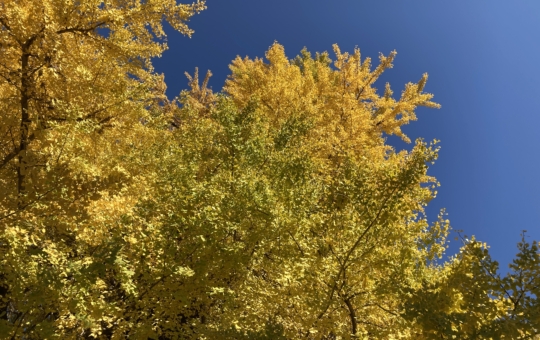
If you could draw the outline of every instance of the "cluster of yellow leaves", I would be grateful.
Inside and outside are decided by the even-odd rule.
[[[167,45],[154,38],[164,37],[162,25],[163,19],[184,34],[192,34],[185,21],[205,7],[203,0],[190,5],[171,0],[143,1],[41,1],[0,1],[0,110],[0,255],[1,306],[0,337],[26,338],[75,337],[96,332],[102,322],[109,323],[115,310],[107,301],[107,290],[102,289],[104,278],[98,279],[108,263],[116,267],[125,290],[130,291],[129,263],[116,256],[124,240],[130,239],[131,231],[119,228],[118,223],[132,212],[135,205],[152,191],[152,161],[141,147],[149,145],[162,133],[149,127],[161,124],[156,107],[165,101],[163,78],[153,72],[150,58],[160,55]],[[107,250],[106,244],[113,247],[112,253]]]
[[[220,95],[206,89],[210,72],[200,87],[197,73],[188,77],[191,89],[174,101],[167,101],[163,77],[155,74],[149,59],[164,51],[162,19],[184,34],[192,34],[185,21],[204,8],[204,1],[187,5],[171,0],[59,1],[0,1],[0,109],[0,339],[463,339],[528,339],[539,331],[540,256],[537,245],[522,241],[511,273],[502,279],[484,244],[466,241],[461,253],[447,263],[440,263],[450,226],[443,213],[430,226],[423,209],[436,194],[437,181],[426,173],[439,152],[435,144],[417,140],[411,150],[398,152],[385,143],[385,135],[396,135],[409,142],[401,127],[414,119],[417,106],[438,107],[423,90],[428,76],[406,85],[399,99],[395,99],[388,83],[380,96],[374,84],[385,69],[391,68],[395,53],[382,57],[374,69],[369,58],[362,60],[358,48],[351,55],[334,46],[334,62],[326,52],[313,57],[305,50],[291,61],[280,44],[271,45],[264,59],[235,59],[231,66],[232,73]]]
[[[430,100],[432,96],[421,92],[420,85],[408,84],[400,101],[379,98],[372,84],[385,68],[389,68],[394,55],[380,58],[382,63],[373,71],[368,60],[361,62],[358,49],[353,55],[343,54],[334,46],[336,60],[332,69],[327,53],[312,59],[306,51],[294,61],[287,60],[282,46],[274,44],[267,53],[268,65],[261,60],[236,59],[231,66],[233,72],[224,89],[235,106],[242,110],[258,102],[253,114],[264,130],[256,134],[266,136],[264,144],[273,145],[274,151],[256,167],[258,182],[266,178],[275,198],[274,208],[266,213],[274,217],[274,240],[268,240],[255,255],[261,255],[245,283],[249,288],[242,291],[243,304],[252,306],[244,321],[255,325],[278,315],[290,336],[304,336],[323,337],[328,335],[369,334],[388,337],[400,333],[402,326],[396,316],[400,314],[399,286],[422,276],[418,263],[424,261],[425,251],[419,247],[417,238],[429,228],[423,215],[423,206],[436,194],[431,188],[419,185],[435,181],[426,175],[426,163],[435,159],[438,152],[419,140],[410,153],[395,153],[384,143],[383,132],[403,135],[399,127],[413,116],[412,110],[419,105],[437,107]]]

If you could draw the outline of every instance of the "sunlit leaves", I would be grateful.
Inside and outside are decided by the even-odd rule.
[[[409,142],[401,127],[416,119],[417,106],[439,107],[424,90],[428,75],[406,85],[398,99],[388,84],[378,90],[380,74],[391,68],[396,52],[380,56],[376,66],[358,50],[345,54],[338,48],[312,56],[306,49],[289,61],[281,44],[272,44],[264,59],[234,59],[223,93],[215,94],[207,88],[210,71],[200,85],[197,71],[188,77],[190,89],[169,102],[163,76],[154,74],[150,60],[165,49],[162,19],[184,34],[192,34],[185,21],[205,7],[202,1],[187,6],[171,0],[131,1],[51,1],[0,2],[1,76],[0,169],[0,279],[0,338],[30,339],[382,339],[526,339],[539,332],[539,246],[523,238],[510,273],[502,278],[484,243],[465,239],[460,253],[448,261],[442,260],[450,227],[444,211],[430,224],[424,208],[436,195],[437,181],[427,172],[438,156],[438,145],[417,139],[409,151],[397,151],[385,142],[388,135],[396,135]]]

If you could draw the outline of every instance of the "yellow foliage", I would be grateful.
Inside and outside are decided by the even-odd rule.
[[[280,44],[272,44],[264,59],[234,59],[223,93],[215,95],[207,88],[209,72],[200,86],[197,72],[188,78],[190,89],[173,102],[166,99],[164,77],[154,73],[150,60],[164,51],[162,20],[166,20],[181,33],[191,35],[186,20],[205,8],[203,0],[187,6],[172,0],[109,0],[103,1],[31,0],[0,2],[0,188],[0,339],[527,339],[539,332],[540,255],[537,244],[522,241],[510,274],[501,278],[483,243],[465,240],[460,254],[446,262],[441,261],[450,227],[443,213],[429,225],[424,208],[436,194],[436,179],[428,175],[428,165],[437,160],[438,146],[418,139],[410,151],[396,152],[384,139],[394,134],[409,142],[401,127],[416,119],[417,106],[439,107],[424,90],[427,74],[417,83],[408,83],[397,100],[388,83],[381,94],[374,85],[382,72],[392,67],[396,52],[381,57],[374,69],[369,58],[362,60],[358,48],[351,55],[334,46],[334,62],[327,52],[312,57],[307,50],[291,61]]]

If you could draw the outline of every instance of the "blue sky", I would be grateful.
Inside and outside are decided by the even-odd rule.
[[[528,229],[529,240],[540,240],[540,134],[537,130],[540,126],[540,0],[521,1],[485,0],[468,1],[398,0],[275,0],[271,1],[243,0],[207,0],[208,9],[192,19],[190,25],[196,31],[191,40],[169,29],[168,41],[170,49],[154,61],[156,71],[165,74],[169,97],[173,97],[188,86],[184,71],[192,72],[198,66],[202,76],[209,68],[214,74],[210,84],[216,92],[220,90],[229,72],[228,65],[237,56],[262,57],[274,40],[283,45],[291,59],[305,46],[311,51],[331,51],[332,43],[338,43],[342,51],[351,51],[358,45],[362,54],[377,59],[379,52],[386,54],[395,49],[398,53],[393,68],[382,77],[377,86],[382,89],[387,80],[397,95],[405,83],[418,80],[425,71],[430,75],[425,91],[435,93],[435,100],[443,106],[440,110],[419,109],[419,120],[403,129],[411,138],[440,139],[442,148],[439,161],[429,170],[441,183],[438,197],[430,203],[429,212],[434,219],[439,209],[445,207],[453,227],[488,243],[492,256],[505,268],[515,254],[521,230]],[[397,147],[404,147],[394,139],[388,140]],[[453,240],[450,255],[459,244]]]

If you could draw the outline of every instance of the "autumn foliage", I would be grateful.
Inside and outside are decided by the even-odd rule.
[[[410,151],[396,151],[384,138],[393,134],[411,143],[400,127],[416,119],[416,107],[440,107],[425,90],[427,74],[395,96],[388,83],[381,92],[374,85],[382,73],[392,67],[396,52],[380,56],[376,67],[356,49],[350,55],[333,46],[333,54],[322,53],[312,56],[306,49],[290,61],[281,45],[274,43],[266,53],[266,59],[235,58],[230,67],[232,72],[220,94],[207,89],[208,76],[201,85],[197,73],[188,76],[190,88],[171,101],[166,96],[164,78],[153,71],[151,59],[165,51],[163,19],[182,34],[192,34],[185,22],[206,7],[203,1],[188,5],[171,0],[25,0],[0,1],[0,339],[532,339],[540,333],[540,252],[537,244],[523,240],[508,274],[502,277],[485,244],[465,238],[460,252],[449,260],[443,257],[451,227],[443,212],[430,224],[424,209],[435,196],[438,183],[427,171],[438,155],[437,141],[416,140]]]

